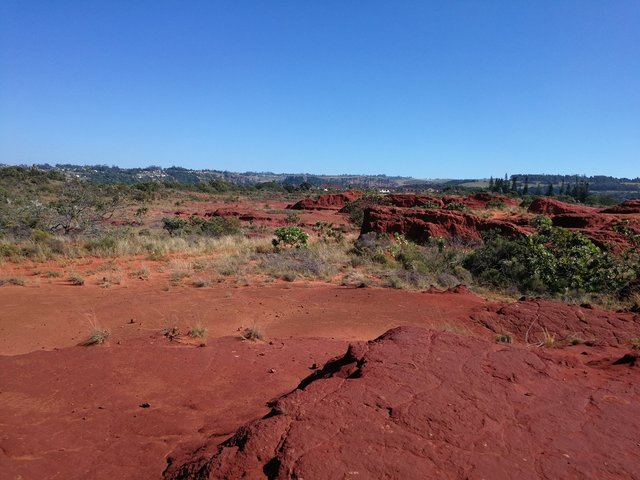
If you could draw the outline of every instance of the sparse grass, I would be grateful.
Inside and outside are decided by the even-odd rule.
[[[253,340],[251,341],[259,340],[264,341],[265,337],[264,333],[261,328],[256,325],[257,324],[252,324],[252,325],[241,330],[241,337],[246,340]]]
[[[180,284],[184,278],[188,278],[190,275],[190,273],[185,271],[180,270],[171,272],[169,279],[170,283],[172,286],[176,286]]]
[[[207,328],[200,324],[195,325],[195,326],[190,328],[188,332],[188,336],[194,338],[203,338],[206,336],[207,332]]]
[[[211,280],[202,278],[198,279],[195,279],[192,283],[193,286],[197,288],[202,288],[207,287],[211,285]]]
[[[108,276],[104,276],[99,280],[97,281],[97,285],[102,286],[100,287],[106,288],[110,287],[112,285],[120,285],[121,283],[121,277],[118,275],[106,275]]]
[[[10,277],[8,278],[1,278],[0,281],[0,286],[6,285],[25,286],[26,282],[23,278],[19,277]]]
[[[635,350],[640,350],[640,337],[635,337],[630,340],[630,342],[631,348]]]
[[[144,267],[137,270],[131,272],[127,275],[131,278],[138,278],[142,280],[148,280],[150,273],[149,269],[145,267]]]
[[[176,325],[168,325],[163,328],[162,332],[165,337],[170,341],[172,341],[177,338],[181,336],[181,332],[178,326]]]
[[[576,334],[571,334],[566,337],[566,339],[567,343],[571,345],[579,345],[585,343],[585,340]]]
[[[556,338],[555,334],[554,334],[550,332],[545,328],[542,332],[542,338],[539,343],[538,346],[548,348],[555,348],[557,345]]]
[[[62,274],[58,271],[49,270],[42,273],[42,276],[46,278],[57,278],[61,277]]]
[[[67,279],[71,284],[77,286],[81,286],[85,284],[85,281],[84,277],[77,273],[71,273]]]
[[[365,288],[371,283],[368,277],[360,272],[354,271],[348,271],[343,277],[341,281],[341,286],[349,286],[359,288]]]
[[[504,343],[509,344],[513,343],[513,338],[511,334],[507,332],[499,334],[495,334],[495,341],[498,343]]]
[[[288,249],[260,255],[256,267],[257,273],[263,273],[274,278],[278,278],[288,281],[293,281],[299,278],[329,280],[337,273],[338,269],[346,265],[349,259],[344,250],[334,245],[328,245],[323,242],[317,242],[309,248],[293,249]]]
[[[92,331],[90,334],[89,338],[85,341],[84,345],[89,346],[102,344],[106,342],[110,336],[110,331],[104,328],[99,328],[94,326]]]
[[[243,265],[247,264],[248,257],[245,255],[235,255],[233,256],[224,256],[218,259],[214,263],[214,268],[218,274],[226,277],[229,276],[241,274]]]

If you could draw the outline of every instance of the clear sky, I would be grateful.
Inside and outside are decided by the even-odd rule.
[[[0,5],[0,163],[67,163],[116,165],[125,167],[155,165],[242,171],[390,174],[429,178],[475,178],[525,172],[640,177],[640,0],[376,1],[378,0],[192,0],[63,1],[1,0]]]

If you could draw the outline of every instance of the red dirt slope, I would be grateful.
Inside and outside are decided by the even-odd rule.
[[[597,365],[588,364],[586,358],[538,349],[505,345],[413,327],[400,327],[369,343],[353,344],[345,356],[328,363],[321,371],[303,381],[297,389],[275,402],[272,413],[239,429],[235,436],[220,446],[201,449],[185,461],[171,463],[165,474],[166,479],[260,478],[279,479],[409,478],[474,479],[640,478],[640,446],[637,433],[640,427],[640,369],[608,360]]]

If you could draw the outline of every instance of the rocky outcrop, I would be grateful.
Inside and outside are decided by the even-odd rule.
[[[343,193],[320,195],[317,199],[307,198],[301,200],[294,204],[287,207],[287,208],[295,210],[339,210],[347,204],[356,200],[362,197],[364,193],[354,190],[350,190]]]
[[[505,305],[501,304],[488,305],[470,317],[480,325],[497,334],[508,333],[512,335],[515,341],[530,344],[535,344],[544,340],[545,332],[553,336],[557,346],[564,346],[572,344],[587,343],[625,348],[629,346],[630,339],[640,336],[640,315],[632,312],[614,312],[606,311],[590,305],[571,305],[559,302],[544,301],[539,299],[523,299],[517,302]]]
[[[519,204],[519,200],[501,195],[498,195],[485,192],[479,192],[466,197],[452,196],[447,196],[443,197],[444,204],[447,205],[451,203],[460,203],[471,209],[486,209],[491,203],[496,204],[501,203],[507,206],[516,206]]]
[[[444,207],[443,199],[431,196],[410,194],[392,194],[384,197],[388,204],[397,207],[408,208],[428,206],[433,207]]]
[[[631,200],[628,200],[618,205],[601,210],[601,213],[622,214],[622,215],[633,214],[640,214],[640,199],[635,199]]]
[[[297,389],[274,402],[270,415],[241,427],[232,438],[218,446],[206,446],[166,468],[165,479],[215,479],[224,478],[311,479],[377,478],[444,479],[475,478],[479,479],[640,478],[637,431],[640,427],[640,373],[634,355],[620,351],[616,356],[593,362],[589,356],[570,356],[556,351],[502,344],[415,327],[399,327],[370,342],[353,344],[345,355],[327,363],[322,369],[301,382]]]
[[[549,197],[538,197],[532,201],[528,209],[530,213],[547,215],[568,214],[593,214],[598,212],[597,208],[580,205],[566,203]]]
[[[423,243],[434,237],[440,237],[470,242],[481,240],[482,231],[497,230],[502,234],[511,237],[525,235],[531,231],[522,220],[519,225],[511,221],[500,219],[483,219],[469,213],[438,209],[403,209],[392,207],[375,207],[365,210],[361,234],[371,232],[392,234],[398,233],[415,242]]]

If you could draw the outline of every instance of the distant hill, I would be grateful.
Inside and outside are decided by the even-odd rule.
[[[418,179],[410,177],[379,175],[320,175],[299,173],[245,172],[234,172],[218,170],[196,170],[179,167],[163,168],[155,165],[143,168],[124,168],[103,165],[41,164],[33,166],[38,169],[101,184],[131,184],[151,182],[177,183],[185,185],[194,185],[213,182],[222,180],[236,185],[253,185],[271,183],[287,186],[297,187],[304,184],[308,187],[344,189],[348,188],[381,189],[396,191],[450,190],[456,191],[499,190],[495,188],[499,185],[504,189],[500,193],[539,195],[545,195],[551,190],[555,196],[569,195],[579,185],[582,192],[613,203],[632,198],[640,198],[640,176],[632,179],[607,176],[559,175],[522,173],[504,177],[473,179]]]

